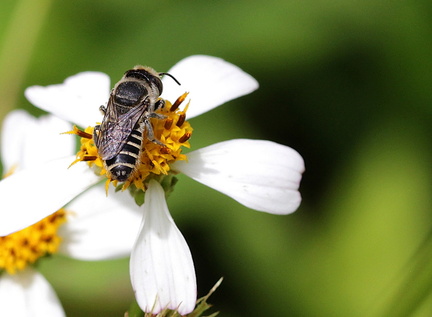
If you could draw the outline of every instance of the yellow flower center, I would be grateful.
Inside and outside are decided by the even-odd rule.
[[[13,274],[20,270],[24,269],[27,265],[35,263],[41,257],[52,254],[57,252],[61,239],[57,234],[59,226],[66,221],[66,214],[65,210],[61,209],[59,211],[45,218],[37,223],[22,230],[0,238],[0,270],[6,270],[8,273]]]
[[[145,191],[146,184],[150,177],[154,177],[166,175],[170,174],[170,164],[178,160],[186,160],[187,156],[181,153],[183,147],[190,148],[189,140],[192,134],[192,128],[186,118],[187,105],[184,110],[179,110],[179,107],[188,94],[186,93],[181,96],[172,104],[166,100],[164,106],[155,112],[162,115],[165,119],[153,118],[150,119],[153,129],[154,136],[162,145],[153,142],[143,137],[141,150],[134,170],[128,178],[123,184],[122,191],[132,185],[139,189]],[[112,181],[114,186],[117,186],[118,181],[112,179],[106,164],[99,155],[93,137],[94,127],[89,127],[82,131],[75,127],[74,130],[66,133],[75,134],[81,137],[81,147],[77,154],[77,158],[72,164],[81,161],[85,161],[101,175],[105,175],[107,178],[106,189]]]

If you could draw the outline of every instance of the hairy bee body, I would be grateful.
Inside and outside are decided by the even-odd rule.
[[[154,112],[163,105],[164,101],[158,97],[162,94],[162,82],[160,78],[164,73],[158,73],[149,67],[137,66],[132,69],[126,71],[122,78],[114,87],[111,92],[106,108],[102,106],[100,109],[104,116],[101,124],[95,127],[93,136],[98,152],[104,163],[108,176],[111,180],[117,180],[121,182],[127,181],[140,162],[140,156],[142,149],[142,144],[144,136],[154,143],[162,145],[159,141],[155,139],[152,126],[149,119],[154,118],[162,119],[164,117]]]
[[[105,161],[105,167],[111,179],[115,179],[122,182],[126,181],[135,169],[137,165],[141,152],[143,137],[143,129],[139,127],[137,129],[133,129],[126,142],[123,147],[117,155],[110,159]]]

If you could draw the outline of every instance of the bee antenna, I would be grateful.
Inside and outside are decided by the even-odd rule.
[[[158,74],[160,75],[158,76],[166,75],[170,77],[179,85],[181,85],[179,81],[172,75],[168,73],[163,72]]]

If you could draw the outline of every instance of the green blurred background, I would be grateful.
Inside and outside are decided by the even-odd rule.
[[[306,169],[301,186],[303,201],[299,210],[290,216],[276,216],[249,210],[221,194],[183,177],[169,201],[170,210],[191,248],[197,271],[199,296],[203,296],[222,275],[225,281],[209,301],[226,316],[432,316],[432,244],[430,237],[432,214],[431,188],[432,30],[432,4],[428,1],[386,1],[382,0],[308,1],[222,1],[4,0],[0,2],[0,116],[14,108],[24,108],[36,115],[41,113],[25,100],[22,93],[26,86],[59,83],[72,74],[88,70],[104,71],[116,82],[125,70],[136,64],[148,65],[165,72],[180,59],[193,54],[207,54],[221,57],[241,67],[260,82],[259,90],[192,120],[194,130],[193,149],[231,138],[269,139],[296,148],[305,159]],[[41,269],[58,293],[68,316],[122,316],[133,299],[129,280],[128,259],[102,262],[79,262],[55,256],[41,264]]]

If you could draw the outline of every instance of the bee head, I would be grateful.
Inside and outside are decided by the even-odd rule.
[[[146,82],[151,87],[155,87],[157,90],[159,96],[162,94],[163,88],[162,82],[158,73],[151,68],[147,67],[140,66],[136,66],[136,67],[130,70],[126,71],[123,77],[126,78],[133,78]]]

